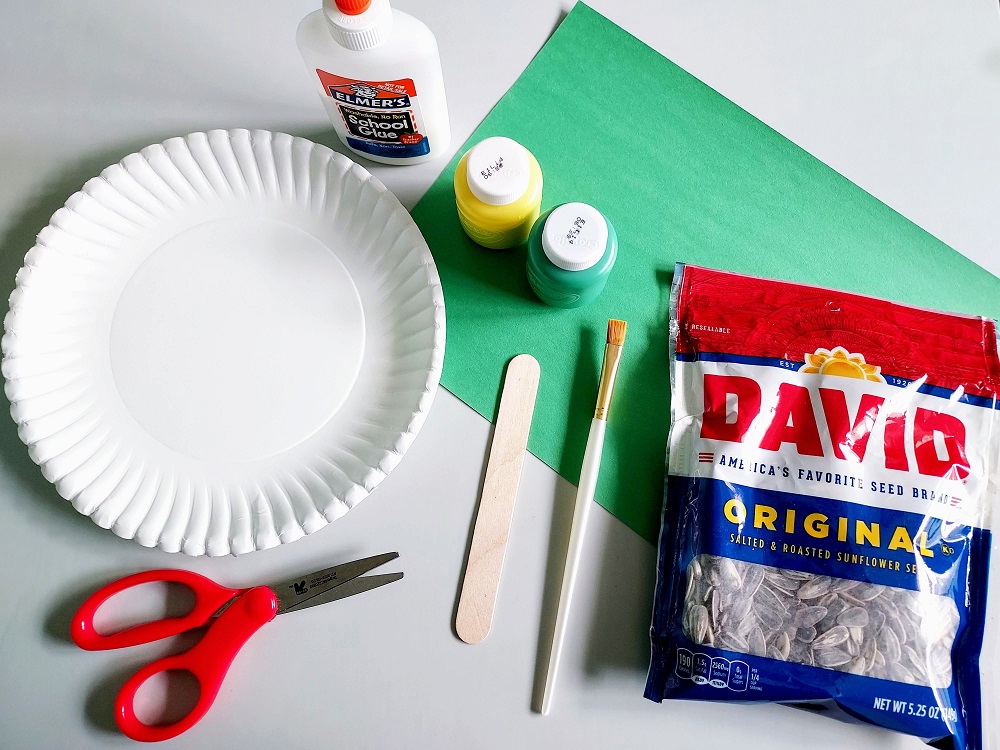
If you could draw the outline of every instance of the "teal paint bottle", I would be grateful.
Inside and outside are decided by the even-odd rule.
[[[536,295],[547,304],[562,308],[574,308],[588,304],[601,293],[613,268],[617,255],[617,236],[613,226],[597,209],[587,204],[578,202],[562,204],[542,214],[534,223],[528,241],[527,273],[529,282]]]

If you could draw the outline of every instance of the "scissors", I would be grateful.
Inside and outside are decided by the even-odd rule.
[[[199,721],[209,710],[237,653],[253,634],[277,615],[341,599],[391,583],[403,577],[402,572],[368,576],[362,575],[398,557],[397,551],[341,564],[276,585],[236,589],[224,587],[199,574],[184,570],[162,569],[133,574],[108,584],[91,595],[75,613],[71,626],[72,640],[84,650],[108,650],[149,643],[205,625],[209,628],[200,641],[187,651],[157,660],[141,669],[125,682],[116,699],[115,716],[118,726],[126,736],[139,741],[160,741],[178,736]],[[188,586],[195,593],[195,605],[189,613],[137,625],[109,635],[98,635],[93,624],[95,613],[111,597],[127,589],[150,582],[175,582]],[[200,689],[198,701],[187,715],[170,724],[146,725],[135,716],[134,703],[137,690],[153,675],[170,670],[188,671],[198,681]]]

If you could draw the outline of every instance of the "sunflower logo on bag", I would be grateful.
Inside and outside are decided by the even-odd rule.
[[[880,373],[880,367],[866,363],[864,355],[859,353],[850,353],[842,347],[837,346],[832,351],[819,347],[813,354],[805,353],[805,364],[799,368],[798,372],[839,376],[865,380],[881,383],[886,383],[885,379]]]

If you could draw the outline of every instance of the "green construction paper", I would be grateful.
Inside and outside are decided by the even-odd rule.
[[[505,364],[522,351],[537,357],[542,373],[528,449],[568,480],[577,483],[595,400],[608,318],[621,318],[630,324],[609,420],[597,496],[602,505],[647,539],[656,541],[663,490],[665,450],[669,425],[668,324],[669,288],[675,261],[859,292],[927,307],[998,317],[1000,313],[1000,280],[945,245],[584,4],[579,2],[412,212],[438,263],[446,302],[447,340],[442,385],[484,416],[494,420]],[[598,207],[616,227],[620,243],[618,260],[603,295],[587,307],[571,311],[548,307],[535,298],[525,278],[525,248],[491,252],[472,243],[460,228],[454,201],[453,176],[458,157],[476,142],[494,135],[511,136],[537,157],[544,174],[543,210],[567,201],[583,201]]]

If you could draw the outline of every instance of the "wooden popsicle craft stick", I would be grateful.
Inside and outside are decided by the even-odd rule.
[[[488,461],[480,505],[477,516],[455,622],[457,635],[466,643],[475,644],[485,639],[491,628],[499,585],[533,412],[540,375],[539,364],[531,355],[523,354],[512,359],[508,365]]]

